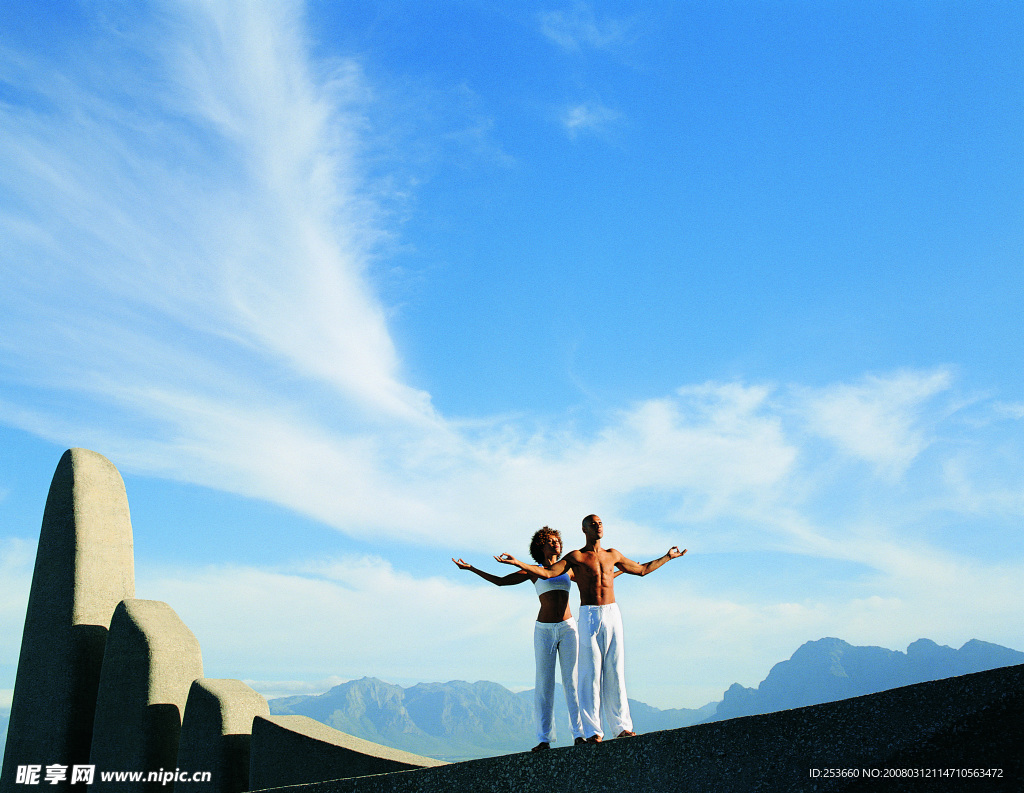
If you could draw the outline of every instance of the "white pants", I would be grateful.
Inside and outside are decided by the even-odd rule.
[[[538,742],[552,743],[555,738],[555,729],[553,716],[556,655],[561,669],[561,676],[573,737],[582,737],[582,728],[577,693],[577,661],[578,637],[576,620],[571,618],[559,623],[535,623],[534,642],[536,665],[535,694],[535,711]]]
[[[623,632],[621,617],[617,603],[599,606],[582,605],[580,609],[579,684],[579,697],[585,737],[602,736],[601,713],[613,736],[625,730],[633,731],[625,686]]]

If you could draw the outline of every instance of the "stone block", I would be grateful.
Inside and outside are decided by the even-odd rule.
[[[341,732],[305,716],[280,716],[256,717],[253,722],[250,777],[250,788],[254,790],[414,769],[447,765],[441,761],[376,744]]]
[[[120,601],[134,596],[133,540],[129,509],[122,478],[111,462],[95,452],[78,448],[65,451],[54,473],[45,506],[27,610],[0,784],[1,793],[14,792],[17,765],[72,765],[88,763],[101,664],[112,614]],[[69,790],[69,780],[47,788]]]
[[[146,779],[151,772],[175,771],[181,730],[181,719],[193,681],[204,676],[199,642],[168,604],[158,601],[131,599],[119,604],[114,613],[104,655],[94,723],[91,761],[96,767],[96,778],[90,790],[116,790],[120,793],[137,793],[166,789],[166,781]],[[100,777],[101,771],[143,771],[141,780],[104,783]]]
[[[226,679],[198,679],[192,683],[183,717],[176,768],[189,774],[207,771],[212,772],[210,781],[175,781],[175,793],[240,793],[248,789],[252,724],[256,716],[269,717],[269,707],[265,698],[241,681]]]

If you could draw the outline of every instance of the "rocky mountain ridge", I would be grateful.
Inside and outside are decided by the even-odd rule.
[[[1024,663],[1024,653],[973,639],[957,650],[923,638],[913,642],[905,653],[872,646],[854,646],[834,637],[805,643],[787,660],[775,665],[755,690],[734,684],[726,691],[711,721],[772,712],[840,700],[913,684]]]
[[[485,681],[469,682],[423,683],[404,688],[369,676],[338,685],[322,695],[286,697],[270,700],[271,712],[279,715],[296,714],[308,716],[349,734],[404,750],[449,761],[469,759],[523,751],[536,744],[533,719],[533,691],[514,693],[496,683]],[[636,728],[642,731],[655,731],[693,724],[713,714],[716,702],[699,709],[659,710],[636,700],[629,700]],[[555,745],[571,744],[564,696],[560,690],[555,693],[556,706],[555,717],[559,735]]]
[[[406,689],[369,677],[342,684],[321,695],[288,697],[270,701],[272,714],[304,714],[342,731],[389,746],[445,760],[461,760],[523,751],[535,744],[531,691],[514,693],[492,681],[421,683]],[[922,638],[909,646],[906,653],[875,647],[856,647],[836,638],[825,638],[803,644],[788,660],[775,665],[756,690],[735,684],[726,691],[722,700],[696,709],[662,710],[635,700],[629,700],[636,731],[650,732],[828,702],[932,680],[1024,663],[1024,653],[973,639],[958,650]],[[556,722],[561,746],[569,743],[564,697],[556,691]]]

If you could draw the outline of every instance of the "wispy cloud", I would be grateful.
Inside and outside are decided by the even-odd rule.
[[[603,130],[620,118],[619,113],[600,104],[592,103],[582,103],[571,106],[564,110],[561,116],[561,122],[570,137],[575,137],[584,132],[595,132]]]
[[[599,18],[588,3],[576,2],[570,10],[547,11],[539,14],[540,29],[543,35],[563,49],[572,52],[578,52],[586,48],[599,49],[606,49],[626,40],[632,27],[630,21],[603,16]]]
[[[1004,417],[1008,417],[1020,420],[1024,418],[1024,403],[1015,403],[999,402],[993,406],[996,413]]]
[[[493,615],[509,608],[508,590],[478,586],[479,578],[460,580],[438,575],[415,576],[396,570],[382,558],[351,556],[289,569],[220,566],[203,569],[139,569],[138,588],[140,595],[169,602],[200,640],[209,674],[249,677],[254,669],[280,680],[319,680],[325,668],[346,679],[374,673],[394,680],[421,679],[509,679],[512,667],[523,663],[494,657],[493,647],[507,643],[522,647],[529,653],[532,618],[529,607],[532,591],[520,589],[521,619],[496,625]],[[247,670],[229,668],[247,655],[253,658]],[[258,619],[260,639],[254,640],[253,630]],[[459,619],[443,621],[445,615],[458,614]],[[502,640],[501,632],[516,633]]]
[[[8,319],[4,341],[10,370],[29,386],[70,387],[90,395],[110,382],[183,387],[202,393],[239,393],[257,369],[298,391],[313,382],[368,416],[393,415],[412,422],[433,420],[428,397],[403,384],[382,309],[366,283],[365,270],[377,230],[374,204],[362,188],[355,131],[358,125],[359,77],[351,65],[326,79],[316,79],[306,57],[296,8],[238,3],[197,3],[169,8],[172,38],[142,41],[157,53],[149,71],[59,75],[23,86],[33,101],[4,106],[0,148],[7,196],[1,216],[8,244],[3,272],[18,286],[3,300]],[[34,364],[42,357],[62,365],[44,370]],[[8,80],[22,75],[7,62]]]
[[[285,680],[278,681],[274,680],[263,680],[247,679],[242,681],[269,699],[288,696],[303,695],[318,695],[324,693],[334,687],[349,681],[349,679],[336,676],[329,676],[323,679],[307,681]]]
[[[556,425],[537,432],[502,421],[474,430],[436,414],[427,395],[405,386],[380,305],[363,277],[369,239],[376,229],[372,203],[359,189],[358,147],[331,130],[355,126],[341,99],[315,81],[298,45],[296,28],[272,17],[226,28],[221,4],[183,27],[184,39],[168,51],[179,58],[163,65],[189,76],[163,104],[129,111],[68,80],[53,81],[75,97],[75,113],[7,105],[0,147],[5,156],[3,221],[13,232],[2,262],[13,286],[5,291],[5,373],[22,388],[8,390],[0,405],[5,420],[60,443],[67,438],[103,451],[121,466],[267,499],[357,534],[371,527],[381,536],[434,543],[441,527],[451,545],[493,551],[502,537],[495,513],[518,525],[578,525],[580,510],[596,510],[629,527],[637,554],[676,539],[667,526],[701,527],[705,545],[780,546],[823,555],[837,554],[835,517],[831,534],[804,513],[822,487],[822,472],[848,458],[867,461],[893,484],[927,451],[950,411],[932,403],[953,385],[949,371],[905,372],[814,389],[714,383],[684,388],[604,417],[603,430],[588,438]],[[285,73],[264,92],[252,90],[247,73],[262,74],[267,58]],[[277,147],[271,139],[282,118],[296,118],[301,129]],[[286,38],[264,55],[248,36]],[[123,117],[150,131],[143,141],[125,132]],[[969,462],[958,461],[957,482],[975,482]],[[185,153],[185,169],[166,160],[168,146]],[[827,439],[833,451],[812,451],[813,439]],[[52,195],[52,211],[26,210]],[[345,80],[358,93],[358,71],[348,70]],[[218,48],[237,47],[250,56],[223,54]]]
[[[901,474],[933,439],[931,423],[935,420],[920,409],[930,400],[951,386],[951,373],[944,369],[931,372],[902,372],[886,376],[866,376],[861,383],[835,385],[814,391],[805,391],[807,418],[811,429],[834,442],[845,452],[875,465],[881,473],[893,476]]]
[[[0,657],[6,663],[10,663],[13,671],[20,653],[20,645],[34,563],[35,545],[16,538],[0,538]],[[5,703],[0,695],[0,706]],[[13,680],[13,674],[9,677]]]
[[[252,685],[271,695],[318,692],[345,680],[369,674],[396,683],[415,680],[490,679],[513,688],[532,686],[531,634],[534,602],[532,587],[497,588],[458,572],[405,573],[376,557],[350,556],[288,568],[230,567],[139,569],[139,595],[169,602],[201,641],[207,674],[232,677],[275,676]],[[721,581],[723,592],[691,581],[701,562],[698,556],[671,564],[648,579],[621,578],[616,587],[630,632],[630,695],[663,707],[694,707],[718,698],[734,681],[754,686],[770,671],[764,659],[783,660],[806,640],[834,634],[852,642],[902,649],[921,636],[956,646],[978,636],[1016,648],[1020,640],[1012,629],[1022,601],[1016,583],[1024,572],[1020,563],[983,565],[926,550],[864,545],[858,549],[876,567],[868,578],[832,579],[813,596],[794,600],[762,593],[780,575],[764,562],[744,581]],[[324,681],[324,669],[339,675]],[[947,583],[937,592],[935,578]],[[455,622],[442,617],[458,613]]]

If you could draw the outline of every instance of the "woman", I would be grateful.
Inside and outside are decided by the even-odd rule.
[[[452,559],[459,568],[470,571],[498,586],[507,586],[532,581],[536,588],[540,603],[534,634],[534,643],[536,663],[535,694],[535,714],[539,744],[531,751],[547,750],[555,736],[553,714],[556,655],[559,663],[570,723],[576,744],[584,743],[577,693],[577,663],[578,641],[577,627],[568,604],[572,571],[549,579],[541,579],[535,575],[521,570],[499,577],[477,569],[461,559]],[[538,564],[548,568],[560,559],[562,547],[560,532],[545,526],[533,534],[529,553]]]

